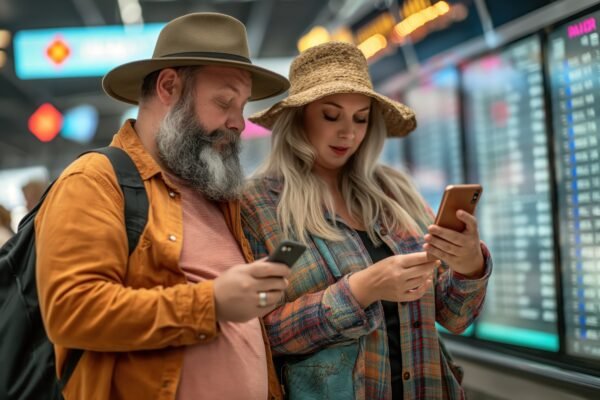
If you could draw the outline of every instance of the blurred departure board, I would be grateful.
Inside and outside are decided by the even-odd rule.
[[[544,91],[540,41],[537,35],[512,44],[496,52],[469,63],[463,69],[466,144],[469,182],[482,183],[483,193],[478,209],[480,235],[491,250],[494,262],[494,271],[490,280],[484,309],[475,327],[475,334],[478,338],[550,351],[558,351],[557,307],[554,268],[555,264],[554,253],[547,132],[545,126]]]
[[[559,27],[549,35],[547,60],[551,83],[552,115],[555,138],[559,217],[559,232],[561,240],[561,266],[566,332],[566,354],[600,360],[600,137],[600,36],[597,29],[597,21],[600,16],[598,12]]]
[[[407,167],[406,162],[406,147],[404,138],[387,138],[379,158],[379,162],[400,171],[406,172]],[[394,96],[392,96],[393,99],[398,101],[398,99]]]
[[[407,90],[403,102],[414,110],[418,121],[416,130],[407,137],[407,146],[410,150],[410,172],[420,192],[435,213],[438,209],[445,187],[451,184],[463,183],[463,158],[461,150],[459,100],[458,94],[459,86],[459,77],[456,69],[450,68],[436,72],[421,79],[419,84]]]
[[[405,147],[404,140],[400,138],[388,138],[385,142],[382,151],[380,155],[379,162],[398,170],[402,171],[406,171],[406,162]]]

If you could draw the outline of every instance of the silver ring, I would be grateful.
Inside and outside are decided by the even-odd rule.
[[[259,292],[258,293],[258,306],[262,308],[267,307],[267,293],[263,291]]]

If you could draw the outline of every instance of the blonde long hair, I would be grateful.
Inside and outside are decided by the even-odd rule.
[[[389,167],[378,164],[378,158],[382,150],[387,133],[382,115],[377,104],[374,100],[371,107],[369,127],[365,138],[355,154],[351,157],[341,171],[339,181],[340,191],[350,214],[364,225],[372,241],[376,243],[381,242],[374,232],[374,222],[379,220],[388,231],[406,231],[416,234],[422,234],[425,226],[431,222],[431,218],[424,206],[423,200],[406,175]],[[283,111],[273,126],[272,135],[272,148],[269,156],[252,177],[258,179],[266,176],[281,178],[284,182],[277,210],[278,219],[285,237],[294,237],[306,243],[309,233],[333,241],[344,240],[338,228],[328,223],[323,212],[323,205],[329,211],[331,216],[335,215],[334,201],[324,181],[311,171],[317,155],[315,150],[308,140],[303,128],[303,108],[288,108]]]

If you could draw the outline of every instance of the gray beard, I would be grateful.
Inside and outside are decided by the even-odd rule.
[[[225,201],[238,199],[240,195],[244,177],[239,158],[240,148],[240,141],[239,134],[230,130],[218,130],[209,133],[198,120],[194,110],[194,102],[192,96],[184,96],[169,112],[161,123],[156,138],[158,154],[165,166],[175,175],[186,182],[193,189],[208,198],[215,201]],[[220,152],[215,148],[215,144],[219,144]]]

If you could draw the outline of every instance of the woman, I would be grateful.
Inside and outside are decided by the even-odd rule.
[[[491,267],[489,252],[479,241],[475,217],[458,212],[467,227],[463,233],[453,232],[431,224],[431,213],[405,175],[376,163],[386,136],[405,136],[416,126],[411,109],[373,91],[365,58],[355,46],[343,43],[328,43],[307,50],[295,59],[290,68],[291,91],[287,98],[250,119],[272,131],[272,151],[266,162],[249,184],[242,199],[242,216],[246,234],[257,257],[264,257],[283,240],[289,238],[303,241],[309,248],[294,266],[283,304],[264,318],[274,354],[281,363],[282,380],[290,399],[428,399],[463,398],[460,371],[454,367],[441,346],[435,326],[436,321],[453,332],[461,332],[471,324],[481,308]]]

